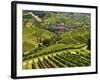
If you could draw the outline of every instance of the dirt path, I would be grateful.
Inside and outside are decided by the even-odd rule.
[[[78,44],[80,44],[77,40],[73,39],[71,35],[71,30],[69,33],[70,39],[71,39]]]

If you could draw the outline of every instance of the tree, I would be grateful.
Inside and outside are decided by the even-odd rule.
[[[87,44],[88,45],[87,48],[89,50],[91,50],[91,41],[92,40],[88,39]]]

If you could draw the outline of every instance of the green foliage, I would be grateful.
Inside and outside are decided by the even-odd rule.
[[[23,31],[23,40],[24,52],[28,51],[35,47],[35,46],[39,44],[39,40],[40,38],[44,40],[45,39],[51,39],[49,38],[54,37],[54,33],[51,32],[47,30],[36,27],[32,28],[34,27],[30,28],[24,28]],[[28,49],[27,50],[27,48],[28,48]]]
[[[89,28],[81,27],[80,28],[71,30],[71,31],[63,33],[61,36],[61,40],[58,42],[63,43],[68,45],[75,44],[80,44],[87,43],[87,40],[91,37],[89,36],[90,34],[89,30],[86,30]]]
[[[91,46],[89,41],[90,37],[90,32],[91,34],[90,27],[90,14],[76,13],[55,12],[34,11],[23,11],[23,29],[22,34],[23,34],[22,38],[23,50],[23,69],[40,69],[51,68],[70,67],[75,67],[90,66],[91,64],[91,55],[89,47]],[[66,30],[63,30],[64,29]]]
[[[69,45],[74,44],[78,44],[73,40],[72,40],[69,34],[69,32],[66,32],[61,35],[61,40],[58,42]]]
[[[33,70],[34,69],[38,69],[37,68],[35,65],[39,65],[37,66],[41,69],[50,68],[56,68],[60,67],[58,68],[65,67],[77,67],[90,66],[91,65],[91,61],[89,60],[91,60],[91,56],[89,50],[85,50],[81,49],[82,50],[77,50],[73,52],[74,51],[61,52],[54,55],[55,54],[51,54],[46,56],[47,55],[43,56],[42,56],[36,59],[38,60],[36,64],[35,62],[34,65]],[[29,64],[27,63],[25,68],[26,70],[28,65],[29,67]],[[32,65],[33,66],[31,63],[30,65]]]

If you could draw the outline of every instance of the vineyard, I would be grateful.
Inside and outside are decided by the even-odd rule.
[[[52,68],[67,67],[80,67],[83,66],[81,67],[86,66],[90,66],[91,64],[90,57],[91,59],[90,55],[90,51],[82,49],[81,50],[79,49],[74,49],[76,50],[72,49],[74,50],[69,49],[71,50],[66,50],[59,52],[49,54],[36,57],[36,58],[26,60],[23,65],[24,65],[24,68],[27,69],[37,69]]]
[[[48,12],[42,12],[34,11],[30,13],[27,11],[25,12],[23,12],[23,33],[22,31],[23,36],[22,41],[23,39],[23,54],[22,63],[23,69],[39,69],[52,68],[56,68],[75,67],[80,67],[91,66],[91,56],[90,35],[91,37],[90,32],[90,15],[88,14],[75,13],[71,14],[73,13]]]

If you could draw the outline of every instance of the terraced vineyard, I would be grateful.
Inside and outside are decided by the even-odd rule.
[[[72,44],[81,44],[86,43],[88,38],[90,37],[90,33],[89,28],[85,27],[80,27],[82,28],[75,29],[68,32],[63,33],[61,36],[61,40],[59,42],[69,45]],[[66,38],[66,36],[67,36],[67,37]]]
[[[89,14],[73,13],[62,13],[50,12],[52,13],[44,12],[38,12],[34,11],[30,13],[26,13],[25,11],[25,16],[23,13],[23,33],[22,31],[23,37],[23,56],[22,60],[23,65],[23,69],[36,69],[55,68],[59,68],[76,67],[80,67],[91,66],[91,61],[90,36],[90,26],[89,24],[90,16]],[[80,25],[81,23],[81,27]],[[40,13],[42,14],[39,14]]]
[[[90,51],[82,49],[81,50],[79,49],[74,49],[72,50],[71,48],[70,50],[66,50],[59,52],[53,53],[46,55],[45,54],[41,56],[36,57],[34,58],[33,56],[33,59],[29,59],[23,62],[25,63],[23,63],[24,69],[37,69],[52,68],[67,67],[77,67],[90,66],[91,64],[91,60],[90,62],[91,58]]]

